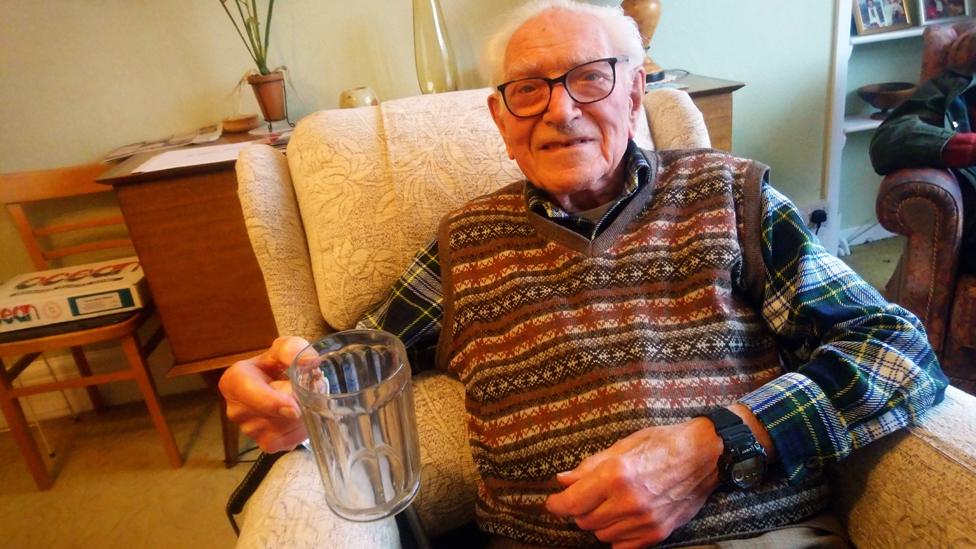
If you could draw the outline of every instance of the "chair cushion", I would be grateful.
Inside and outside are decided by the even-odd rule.
[[[308,241],[311,262],[322,315],[332,329],[351,328],[364,312],[381,297],[418,251],[429,243],[443,214],[477,196],[485,194],[522,177],[520,170],[509,157],[487,109],[488,88],[391,100],[374,107],[321,111],[305,117],[297,126],[288,145],[288,162]],[[644,147],[651,146],[645,117],[640,117],[637,142]]]

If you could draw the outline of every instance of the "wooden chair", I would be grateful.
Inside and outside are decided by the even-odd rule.
[[[101,412],[105,405],[95,385],[131,379],[138,385],[171,465],[179,468],[183,460],[161,408],[157,392],[145,360],[163,338],[161,328],[148,337],[145,345],[141,345],[137,331],[151,315],[151,307],[136,311],[4,333],[0,333],[0,407],[39,489],[51,488],[54,480],[44,463],[36,442],[32,436],[19,399],[30,395],[73,388],[85,387],[94,409]],[[50,263],[73,255],[117,248],[132,248],[129,238],[96,236],[89,238],[91,234],[110,232],[123,232],[124,220],[121,215],[86,219],[82,221],[47,225],[32,222],[24,205],[97,193],[111,193],[111,188],[94,182],[107,166],[95,164],[42,171],[0,174],[0,199],[7,208],[36,269],[42,270],[59,267]],[[44,352],[69,349],[81,377],[18,387],[13,387],[13,381]],[[93,375],[82,346],[113,340],[121,345],[128,369]],[[85,242],[58,247],[50,245],[53,240],[63,240],[67,234],[84,236]]]

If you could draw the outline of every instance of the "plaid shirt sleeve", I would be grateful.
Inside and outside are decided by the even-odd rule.
[[[443,315],[441,274],[438,259],[437,242],[435,238],[428,246],[417,254],[406,270],[394,284],[385,299],[368,312],[357,324],[357,328],[380,329],[396,335],[406,346],[413,372],[432,368]]]
[[[741,399],[768,429],[791,484],[819,474],[824,464],[844,459],[852,451],[916,421],[926,410],[943,399],[947,383],[919,320],[908,311],[887,301],[840,260],[828,253],[806,229],[796,208],[785,197],[764,183],[763,190],[762,249],[766,272],[762,314],[781,347],[786,373]]]

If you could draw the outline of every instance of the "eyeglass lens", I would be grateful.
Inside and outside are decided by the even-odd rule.
[[[552,87],[557,81],[562,81],[571,98],[578,103],[592,103],[606,98],[614,88],[615,76],[613,64],[607,60],[598,60],[578,66],[570,70],[562,77],[552,80],[541,78],[530,78],[513,81],[505,87],[504,92],[506,105],[514,115],[526,117],[538,115],[546,110],[550,99]]]

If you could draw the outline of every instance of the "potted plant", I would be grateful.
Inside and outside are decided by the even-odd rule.
[[[265,120],[269,123],[287,118],[287,108],[284,91],[284,76],[281,70],[269,70],[267,64],[270,29],[275,0],[268,0],[264,16],[264,27],[258,9],[258,0],[218,0],[235,28],[257,68],[257,73],[247,75],[247,80],[254,90],[256,98]],[[228,7],[229,2],[233,7]]]

